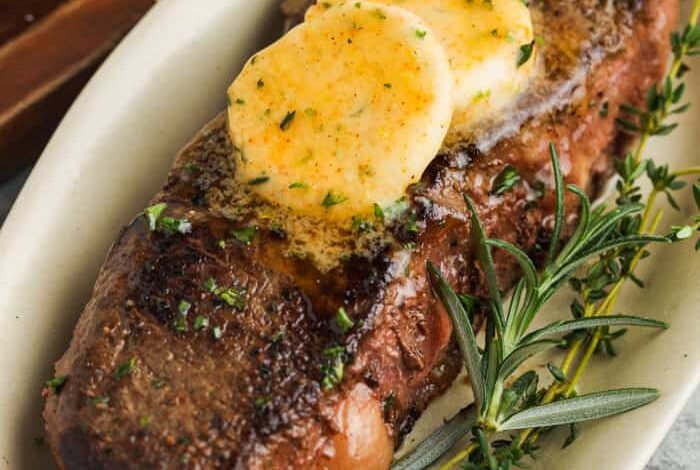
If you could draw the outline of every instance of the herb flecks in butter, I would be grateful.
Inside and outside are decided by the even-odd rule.
[[[264,175],[257,177],[250,180],[248,182],[249,185],[254,186],[261,185],[266,183],[270,181],[270,177],[265,175]]]
[[[331,207],[342,203],[348,200],[348,197],[338,192],[333,191],[329,191],[326,195],[320,205],[326,208],[331,208]]]
[[[290,111],[292,112],[287,112],[287,113],[281,122],[279,127],[283,131],[284,131],[288,130],[294,120],[294,119],[296,115],[296,111]]]
[[[517,61],[517,66],[520,67],[529,61],[533,53],[534,49],[535,41],[533,40],[532,42],[525,44],[521,45],[519,49],[519,53]]]

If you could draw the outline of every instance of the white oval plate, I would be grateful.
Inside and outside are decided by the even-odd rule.
[[[120,227],[129,221],[161,186],[175,152],[209,119],[224,107],[226,87],[247,57],[271,38],[270,33],[281,29],[276,0],[162,0],[127,37],[94,77],[69,112],[40,159],[0,232],[0,469],[41,469],[53,467],[47,446],[34,443],[43,433],[41,387],[52,372],[52,364],[66,349],[75,323],[91,291],[96,273]],[[598,359],[585,384],[586,390],[628,386],[650,386],[660,388],[664,396],[651,406],[614,419],[585,426],[582,438],[564,452],[556,450],[561,441],[550,437],[537,466],[560,470],[564,459],[568,470],[603,468],[626,470],[642,469],[700,379],[699,302],[700,257],[688,246],[661,249],[643,267],[649,286],[643,291],[628,289],[621,305],[628,311],[668,320],[673,326],[663,334],[637,333],[626,338],[620,348],[622,357],[615,360]],[[687,97],[697,105],[681,119],[681,129],[670,137],[653,141],[649,151],[661,160],[671,160],[676,166],[697,164],[697,132],[700,121],[700,79],[694,77]],[[433,406],[408,440],[409,444],[453,411],[459,387]],[[564,294],[549,308],[553,313],[568,308],[568,298]],[[678,221],[692,213],[692,200],[683,199],[682,214],[673,214]]]

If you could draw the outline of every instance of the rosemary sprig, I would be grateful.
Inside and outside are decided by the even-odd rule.
[[[650,389],[622,389],[577,396],[576,388],[593,355],[599,350],[614,355],[613,341],[625,333],[625,329],[611,331],[612,327],[640,327],[667,328],[666,324],[657,320],[625,315],[612,315],[622,288],[628,281],[643,286],[635,271],[640,261],[649,255],[646,246],[650,243],[669,243],[687,239],[700,230],[700,216],[695,216],[685,225],[673,226],[666,236],[656,236],[663,213],[660,209],[652,216],[659,195],[665,195],[670,206],[678,209],[672,193],[686,186],[680,177],[700,175],[698,167],[673,172],[641,157],[651,136],[670,134],[678,124],[666,122],[669,117],[684,112],[690,105],[680,105],[685,88],[682,78],[688,68],[683,62],[687,56],[700,54],[700,28],[697,24],[700,0],[695,0],[688,25],[682,33],[673,33],[671,40],[674,59],[667,77],[648,92],[644,111],[627,105],[621,109],[632,117],[617,121],[623,129],[639,134],[638,146],[615,165],[619,178],[615,205],[609,209],[605,203],[594,209],[585,194],[575,186],[564,187],[555,147],[550,147],[556,192],[555,227],[543,272],[538,273],[529,257],[518,248],[506,242],[487,238],[471,200],[465,196],[465,201],[472,214],[472,237],[489,290],[490,301],[484,348],[479,348],[469,321],[468,304],[462,302],[435,265],[428,264],[429,278],[435,294],[450,314],[476,397],[472,427],[468,432],[464,412],[458,416],[459,427],[452,423],[433,434],[414,451],[396,463],[394,468],[418,470],[427,467],[458,439],[458,428],[472,434],[471,443],[442,467],[504,469],[523,464],[522,459],[533,454],[542,430],[568,424],[571,433],[563,446],[571,445],[579,433],[575,423],[615,415],[644,405],[658,398],[658,392]],[[531,323],[545,302],[568,280],[579,296],[572,304],[572,320],[555,322],[528,334]],[[568,347],[561,366],[547,365],[554,379],[549,387],[538,390],[538,376],[529,370],[508,386],[515,371],[531,356],[561,345]],[[525,275],[515,286],[510,302],[504,303],[496,281],[491,252],[493,248],[508,251],[519,263]],[[581,204],[578,225],[572,237],[559,252],[558,247],[564,216],[563,197],[565,190],[575,193]],[[645,175],[652,182],[652,191],[645,197],[638,182]],[[691,186],[696,204],[700,211],[700,183]],[[515,437],[496,439],[500,432],[521,429]]]
[[[685,90],[685,84],[680,80],[689,69],[683,62],[687,56],[700,54],[700,27],[696,24],[700,13],[700,0],[695,0],[687,26],[682,33],[674,32],[671,36],[673,59],[669,72],[661,84],[652,86],[648,92],[644,110],[625,105],[622,109],[633,116],[634,121],[618,120],[618,124],[624,129],[639,133],[639,140],[634,152],[630,152],[615,166],[619,177],[617,186],[618,194],[616,203],[621,206],[632,203],[643,203],[644,209],[641,216],[623,220],[618,225],[617,229],[620,233],[655,234],[664,211],[658,211],[655,216],[651,216],[659,195],[665,194],[668,202],[675,210],[679,208],[671,193],[686,186],[679,177],[700,174],[699,168],[692,168],[672,173],[667,166],[658,166],[651,160],[641,159],[651,136],[669,134],[677,127],[676,123],[667,124],[668,117],[685,112],[690,104],[679,105]],[[593,318],[608,317],[614,309],[623,286],[630,281],[643,288],[643,283],[634,273],[641,260],[649,254],[642,246],[631,249],[620,249],[611,251],[590,266],[584,276],[572,279],[572,285],[580,297],[571,305],[574,318]],[[570,345],[560,368],[563,375],[572,377],[567,381],[556,382],[551,385],[543,400],[545,404],[574,394],[577,386],[594,353],[601,349],[611,355],[616,355],[612,342],[626,333],[624,329],[611,332],[608,325],[586,332],[575,332],[569,337]],[[675,242],[690,237],[700,226],[700,219],[696,216],[690,225],[673,227],[669,238]],[[652,191],[644,198],[638,181],[646,174],[652,185]],[[520,436],[521,441],[532,435],[536,441],[538,434],[533,430],[525,430]],[[693,187],[693,194],[700,196],[700,188]],[[700,210],[700,197],[695,197],[696,203]],[[700,241],[695,248],[700,248]]]
[[[575,331],[595,330],[602,326],[639,326],[666,328],[663,322],[639,317],[618,315],[600,319],[581,318],[567,321],[559,321],[528,333],[531,323],[544,304],[583,264],[612,250],[643,246],[653,242],[669,242],[666,237],[623,234],[616,230],[617,224],[626,217],[634,217],[644,207],[634,203],[608,210],[590,210],[590,202],[585,194],[573,185],[567,189],[579,197],[583,208],[577,229],[573,236],[560,252],[552,254],[552,260],[540,274],[527,255],[515,246],[503,241],[488,238],[483,230],[472,201],[465,195],[465,202],[472,213],[472,230],[480,264],[484,272],[491,297],[483,354],[477,343],[465,306],[435,265],[428,263],[429,280],[436,296],[443,304],[451,317],[476,399],[474,427],[470,430],[475,439],[451,464],[469,458],[471,463],[494,469],[504,468],[505,462],[516,463],[525,453],[521,442],[509,442],[507,453],[502,448],[495,451],[489,442],[494,435],[509,430],[574,423],[621,413],[653,401],[659,393],[648,389],[629,389],[615,390],[545,403],[533,391],[533,373],[527,373],[508,386],[515,371],[530,357],[563,344],[563,335]],[[513,296],[507,302],[502,299],[497,282],[491,252],[493,248],[507,251],[518,261],[525,275],[516,285]],[[554,227],[563,227],[563,180],[555,147],[551,146],[551,158],[558,194],[555,214],[559,221]],[[425,468],[426,454],[415,452],[397,463],[398,468]],[[432,448],[438,437],[433,436],[428,447]]]

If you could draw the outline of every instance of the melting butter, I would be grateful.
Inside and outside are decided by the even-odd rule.
[[[525,89],[535,70],[535,60],[520,61],[522,52],[528,50],[533,40],[533,24],[530,12],[521,0],[472,1],[464,0],[382,0],[382,3],[401,7],[418,15],[438,37],[446,50],[454,83],[454,114],[450,132],[446,139],[446,144],[454,143],[470,133],[474,126],[513,106],[516,100]],[[329,12],[337,5],[344,3],[338,0],[320,2],[308,11],[306,19],[313,19]]]
[[[230,133],[236,149],[239,177],[264,198],[291,208],[295,213],[340,221],[372,210],[373,205],[386,206],[404,194],[406,186],[418,181],[424,170],[439,150],[449,128],[453,109],[453,91],[448,58],[435,33],[415,14],[403,8],[367,2],[353,2],[336,6],[295,28],[277,42],[254,56],[228,90],[230,104],[228,110]]]
[[[440,148],[469,137],[476,128],[494,122],[516,104],[535,72],[535,59],[522,60],[523,48],[533,43],[533,28],[529,10],[520,0],[475,1],[455,0],[385,0],[381,3],[325,1],[308,10],[307,20],[271,46],[252,57],[229,89],[228,125],[237,169],[229,184],[234,194],[213,198],[223,214],[232,219],[240,218],[242,206],[259,226],[280,226],[288,235],[288,255],[308,258],[321,272],[327,272],[349,255],[370,255],[393,241],[383,228],[360,233],[351,228],[351,217],[372,218],[373,206],[388,207],[404,194],[407,187],[419,179]]]

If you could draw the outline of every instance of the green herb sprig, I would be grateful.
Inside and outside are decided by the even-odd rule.
[[[462,302],[463,295],[457,295],[436,266],[428,264],[429,278],[435,294],[450,315],[475,396],[475,404],[456,416],[405,457],[394,464],[394,470],[423,469],[435,461],[467,434],[471,434],[471,443],[441,468],[488,469],[498,470],[525,465],[524,458],[533,456],[543,431],[556,426],[568,426],[570,432],[563,446],[571,445],[580,434],[576,423],[616,415],[648,404],[658,398],[658,391],[645,388],[621,389],[578,395],[577,386],[596,351],[615,355],[613,341],[623,335],[628,327],[667,328],[660,320],[627,315],[613,315],[621,289],[629,281],[641,287],[644,283],[634,274],[639,262],[648,256],[647,245],[651,243],[672,243],[688,239],[700,230],[700,215],[693,216],[687,224],[672,227],[660,236],[658,230],[663,214],[656,206],[658,195],[665,195],[669,206],[678,209],[672,193],[685,187],[682,177],[700,175],[699,167],[674,172],[641,157],[651,136],[667,135],[677,127],[666,119],[689,108],[681,103],[685,87],[680,78],[689,68],[682,63],[686,56],[700,54],[700,29],[697,25],[700,0],[695,0],[687,29],[672,36],[674,58],[668,77],[650,90],[643,110],[627,106],[621,109],[634,117],[617,121],[620,128],[639,134],[639,145],[615,166],[619,177],[615,205],[602,204],[594,208],[586,195],[574,186],[564,187],[554,145],[550,148],[556,189],[555,225],[544,269],[538,273],[529,257],[518,248],[506,242],[487,238],[472,202],[467,196],[465,201],[472,214],[472,237],[490,294],[485,343],[481,348],[477,343],[470,319],[475,314],[473,302]],[[547,300],[565,284],[570,284],[577,295],[571,306],[572,319],[557,321],[531,332],[531,322]],[[519,262],[525,276],[516,283],[511,299],[505,302],[497,284],[491,252],[494,248],[508,252]],[[547,364],[553,382],[545,388],[539,388],[537,374],[531,369],[513,380],[513,374],[528,358],[558,346],[568,349],[561,365]],[[558,247],[564,220],[564,190],[574,193],[581,204],[578,224],[571,238],[560,251]],[[646,196],[638,183],[646,175],[653,188]],[[691,185],[695,202],[700,212],[700,183]],[[503,438],[503,432],[521,431]]]

